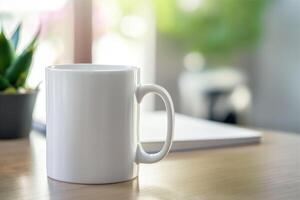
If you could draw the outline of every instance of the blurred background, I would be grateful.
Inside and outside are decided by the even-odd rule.
[[[23,29],[20,44],[20,49],[36,31],[41,23],[42,31],[39,45],[34,58],[33,66],[29,78],[29,85],[35,86],[44,80],[44,68],[52,64],[75,63],[119,64],[134,65],[142,68],[142,83],[158,83],[168,90],[173,98],[176,112],[200,118],[251,127],[259,127],[300,133],[300,1],[296,0],[158,0],[6,0],[0,0],[0,21],[7,31],[13,31],[19,22],[23,22]],[[35,119],[44,121],[45,116],[45,96],[44,83],[43,81],[35,109]],[[143,110],[164,110],[162,103],[152,95],[143,105]]]

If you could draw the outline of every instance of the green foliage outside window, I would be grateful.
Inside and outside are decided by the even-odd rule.
[[[178,0],[155,0],[155,8],[157,16],[157,27],[159,32],[175,39],[185,47],[187,51],[197,51],[201,53],[207,58],[229,58],[235,52],[241,49],[252,47],[256,45],[261,33],[262,18],[264,9],[268,0],[202,0],[200,5],[196,8],[188,11],[181,8]]]

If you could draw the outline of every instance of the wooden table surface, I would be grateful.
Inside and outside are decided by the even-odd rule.
[[[235,199],[239,200],[248,199],[254,200],[259,199],[269,200],[287,199],[300,199],[300,135],[275,133],[265,133],[261,144],[235,147],[178,152],[171,153],[166,159],[156,164],[140,165],[139,178],[129,182],[107,185],[89,185],[69,184],[48,179],[46,175],[45,158],[45,139],[36,133],[32,133],[29,140],[25,139],[0,141],[0,200],[6,200],[31,199],[35,200],[54,199],[86,200],[93,199],[134,199],[151,200],[155,199],[172,200],[177,199],[208,200],[213,199],[230,200]]]

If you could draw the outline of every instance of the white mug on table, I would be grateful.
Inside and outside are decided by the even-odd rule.
[[[140,71],[137,67],[123,66],[95,65],[90,64],[71,64],[46,67],[47,124],[47,173],[49,177],[57,180],[74,183],[97,184],[120,182],[135,178],[138,174],[138,163],[153,163],[158,161],[165,157],[169,151],[172,143],[174,124],[174,110],[171,98],[167,91],[162,87],[155,85],[142,85],[140,82]],[[139,139],[139,105],[143,97],[149,93],[154,93],[160,96],[165,103],[167,114],[167,138],[160,152],[153,154],[149,154],[144,151]]]

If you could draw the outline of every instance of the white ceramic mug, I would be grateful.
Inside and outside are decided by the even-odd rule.
[[[135,178],[138,174],[138,163],[153,163],[158,161],[165,157],[169,151],[172,143],[174,122],[174,110],[172,101],[167,91],[162,87],[155,85],[141,85],[140,80],[139,69],[134,67],[126,66],[117,66],[82,64],[72,64],[68,65],[59,65],[46,68],[47,121],[47,173],[49,177],[57,180],[74,183],[97,184],[120,182]],[[167,135],[166,140],[160,152],[152,154],[145,152],[139,141],[139,105],[143,97],[149,93],[154,93],[160,96],[165,103],[167,114]],[[152,124],[155,126],[160,124]]]

